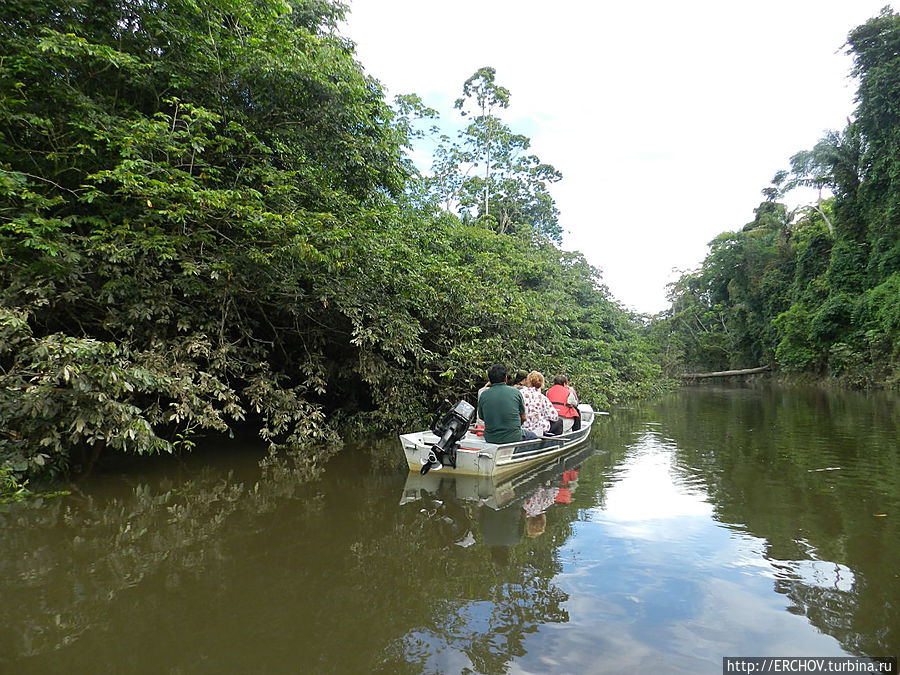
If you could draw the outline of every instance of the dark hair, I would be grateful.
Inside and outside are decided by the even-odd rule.
[[[489,369],[488,374],[488,378],[491,384],[506,383],[507,373],[506,367],[500,364],[496,364]]]
[[[565,375],[559,374],[553,378],[554,385],[561,385],[565,386],[569,380]]]
[[[518,371],[514,378],[514,384],[518,384],[522,382],[528,378],[528,374],[524,373],[526,372]]]

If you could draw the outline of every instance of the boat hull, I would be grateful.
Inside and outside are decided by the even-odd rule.
[[[419,501],[426,495],[436,496],[449,494],[462,501],[473,501],[495,510],[505,509],[513,504],[523,501],[542,486],[559,484],[565,472],[579,468],[585,460],[594,455],[596,451],[587,444],[582,444],[580,448],[561,454],[534,467],[500,477],[450,474],[443,471],[432,472],[422,475],[418,472],[410,472],[406,480],[400,505]],[[572,483],[565,485],[572,490]]]
[[[583,404],[579,406],[582,415],[582,429],[561,435],[505,444],[488,443],[482,437],[470,432],[460,440],[456,455],[456,467],[444,465],[441,472],[458,475],[497,477],[514,473],[559,455],[584,443],[589,436],[595,416],[594,412],[590,406]],[[400,435],[400,439],[410,471],[421,471],[431,451],[432,445],[439,440],[430,430]]]

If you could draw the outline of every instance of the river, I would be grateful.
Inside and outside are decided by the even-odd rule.
[[[0,673],[721,673],[724,656],[897,656],[900,652],[900,402],[896,396],[795,388],[707,386],[687,387],[661,399],[612,409],[596,423],[587,448],[501,484],[430,474],[423,480],[407,473],[397,441],[387,438],[347,447],[319,471],[287,456],[266,460],[260,447],[239,443],[93,475],[74,484],[68,497],[0,506]]]

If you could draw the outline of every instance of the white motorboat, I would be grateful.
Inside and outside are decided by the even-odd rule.
[[[436,498],[443,495],[449,495],[458,500],[475,502],[495,510],[500,510],[525,501],[539,490],[546,487],[565,487],[571,494],[577,484],[577,471],[587,459],[599,452],[587,445],[583,445],[578,449],[557,455],[545,462],[501,477],[452,474],[444,471],[430,472],[425,475],[418,471],[408,474],[400,505],[419,501],[426,497]]]
[[[579,430],[552,436],[543,436],[536,439],[504,444],[489,443],[470,426],[474,415],[474,408],[464,401],[459,401],[432,430],[420,431],[401,435],[400,439],[410,471],[417,471],[424,475],[430,471],[438,471],[461,475],[498,477],[516,472],[561,454],[585,442],[589,436],[596,414],[590,405],[580,404],[578,408],[581,415],[581,426]]]

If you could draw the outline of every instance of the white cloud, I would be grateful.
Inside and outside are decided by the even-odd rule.
[[[708,241],[721,231],[737,229],[751,220],[762,190],[796,151],[811,148],[827,129],[841,129],[852,111],[855,86],[849,78],[851,63],[842,48],[848,32],[879,12],[886,0],[759,0],[754,3],[726,3],[719,0],[648,0],[638,3],[562,0],[556,3],[504,0],[458,0],[452,3],[431,3],[418,0],[354,0],[345,34],[357,42],[359,60],[393,94],[416,92],[448,118],[465,79],[484,64],[496,67],[498,82],[512,91],[512,104],[505,118],[515,129],[530,134],[536,154],[562,171],[564,178],[552,191],[562,214],[566,248],[580,250],[600,269],[614,296],[627,306],[651,313],[665,308],[664,284],[675,279],[670,270],[696,267],[703,259]]]

